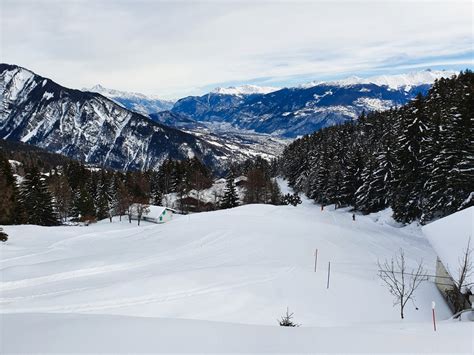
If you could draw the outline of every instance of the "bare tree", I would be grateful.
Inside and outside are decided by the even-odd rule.
[[[117,211],[119,215],[119,219],[121,222],[121,219],[122,215],[126,214],[129,209],[132,202],[132,197],[126,185],[121,181],[119,181],[117,192]],[[131,224],[130,212],[129,214],[129,221]]]
[[[140,222],[143,216],[144,215],[148,214],[150,211],[149,206],[150,205],[145,203],[139,202],[135,203],[129,208],[131,209],[130,214],[134,213],[137,215],[138,227],[140,224]]]
[[[459,259],[458,278],[454,280],[453,288],[447,292],[448,299],[449,297],[454,307],[454,312],[456,313],[464,309],[465,301],[465,294],[473,286],[469,281],[473,273],[472,249],[471,246],[471,237],[469,237],[467,245],[463,252],[462,256]]]
[[[427,276],[423,266],[423,262],[421,260],[417,267],[409,272],[407,268],[404,252],[401,248],[399,254],[394,258],[389,261],[385,260],[382,264],[378,260],[379,272],[379,276],[387,286],[390,292],[395,297],[394,306],[399,305],[401,319],[404,319],[404,310],[407,303],[410,299],[414,302],[414,293],[421,283],[423,281],[427,280]]]

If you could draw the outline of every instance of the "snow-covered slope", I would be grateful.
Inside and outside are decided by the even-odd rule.
[[[1,247],[0,269],[2,276],[0,287],[2,321],[5,329],[12,329],[1,343],[7,349],[50,349],[56,346],[60,349],[115,352],[119,343],[126,343],[123,351],[233,351],[277,351],[270,338],[280,335],[296,348],[284,347],[284,351],[309,350],[312,345],[316,351],[421,351],[427,349],[446,349],[455,344],[452,351],[465,351],[471,343],[466,328],[452,328],[452,324],[440,323],[437,335],[431,335],[431,301],[436,301],[438,320],[445,320],[451,315],[434,284],[426,282],[417,290],[415,303],[407,305],[405,321],[400,321],[398,309],[392,306],[393,299],[377,275],[377,260],[393,257],[399,248],[404,248],[410,267],[422,258],[429,272],[434,272],[436,256],[417,226],[400,228],[384,213],[357,217],[354,223],[350,213],[327,206],[324,211],[306,200],[299,206],[248,205],[228,210],[180,216],[163,225],[144,223],[139,227],[126,221],[102,222],[86,227],[4,226],[10,240]],[[286,311],[288,306],[300,328],[281,330],[276,321]],[[93,338],[78,348],[63,340],[83,333]],[[167,345],[157,349],[151,348],[161,336]],[[327,288],[327,262],[331,262],[330,288]],[[47,337],[40,329],[50,329],[57,340]],[[314,271],[314,250],[318,249],[317,271]],[[322,348],[317,347],[316,339],[322,339]],[[196,346],[193,350],[182,343]],[[449,344],[436,340],[438,336]]]
[[[393,353],[426,354],[472,354],[472,325],[456,321],[447,321],[439,323],[437,332],[433,331],[428,323],[389,323],[339,327],[307,327],[293,328],[165,318],[86,314],[58,314],[54,313],[40,314],[0,314],[0,323],[7,325],[2,330],[2,341],[0,345],[0,352],[4,354],[19,353],[57,353],[61,354],[74,353],[84,354],[89,353],[129,354],[144,353],[153,354],[160,353],[173,354],[180,353],[223,354],[232,353],[239,354],[322,353],[348,354],[352,353],[375,354]]]
[[[139,93],[127,92],[106,88],[98,84],[90,88],[83,89],[83,91],[87,91],[99,93],[128,109],[144,115],[148,115],[150,114],[168,110],[172,108],[174,102],[167,100],[160,99],[159,97],[152,95],[146,95]]]

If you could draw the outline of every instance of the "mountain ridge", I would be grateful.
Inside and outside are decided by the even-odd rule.
[[[183,159],[195,155],[214,168],[222,163],[218,159],[225,156],[225,152],[193,135],[153,121],[147,117],[127,110],[101,94],[66,88],[25,68],[8,64],[0,64],[0,79],[3,103],[0,109],[0,138],[32,144],[56,153],[60,153],[75,159],[119,169],[151,169],[159,166],[165,158]]]
[[[99,84],[97,84],[90,88],[83,88],[82,91],[96,92],[110,99],[128,109],[144,115],[148,115],[171,109],[174,104],[173,101],[161,99],[156,95],[147,95],[135,92],[129,92],[106,88]]]

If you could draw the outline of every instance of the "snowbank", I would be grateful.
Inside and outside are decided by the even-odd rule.
[[[236,324],[177,319],[164,319],[102,315],[56,314],[9,314],[0,316],[2,323],[9,325],[2,330],[1,353],[96,353],[299,353],[303,352],[316,353],[352,353],[356,352],[371,353],[472,353],[472,329],[469,324],[458,322],[443,322],[435,333],[428,324],[409,323],[402,325],[393,324],[381,326],[376,324],[358,327],[342,327],[290,328]]]

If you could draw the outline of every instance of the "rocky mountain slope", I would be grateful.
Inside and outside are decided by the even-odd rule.
[[[229,159],[243,160],[252,154],[232,147],[210,143],[194,135],[154,122],[146,117],[128,110],[99,94],[65,88],[26,69],[14,65],[0,64],[0,89],[1,95],[0,118],[0,138],[32,144],[88,163],[102,165],[119,169],[146,169],[158,167],[165,158],[181,159],[196,156],[215,169],[221,169]]]

